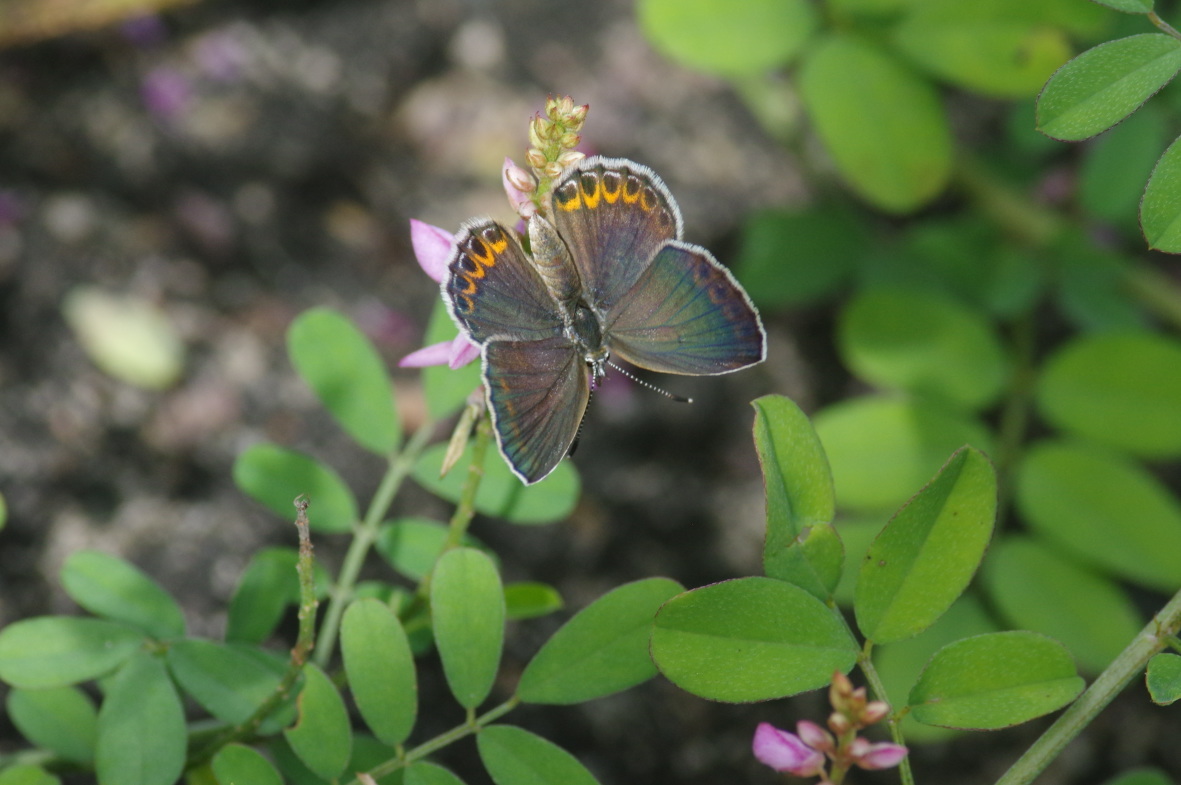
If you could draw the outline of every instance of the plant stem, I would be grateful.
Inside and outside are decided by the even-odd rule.
[[[858,659],[858,664],[868,683],[875,699],[889,703],[887,692],[872,660],[873,641],[866,640]],[[900,715],[896,712],[892,711],[888,721],[888,725],[893,742],[901,746],[905,746],[905,739],[901,729]],[[903,785],[914,785],[915,781],[908,757],[903,758],[899,766],[899,774]],[[841,615],[842,621],[845,616]]]
[[[378,765],[366,773],[376,780],[402,768],[406,767],[455,742],[484,728],[519,705],[520,701],[516,696],[490,710],[483,715],[463,723],[425,742],[399,757]],[[354,779],[347,785],[360,785],[360,779]]]
[[[1178,592],[1092,684],[1014,764],[998,781],[996,785],[1021,785],[1032,782],[1081,730],[1139,673],[1143,670],[1150,659],[1168,645],[1168,640],[1181,630],[1181,592]]]
[[[1181,39],[1181,34],[1170,25],[1162,20],[1153,10],[1146,15],[1150,22],[1163,32],[1177,39]]]
[[[358,575],[370,548],[376,538],[380,524],[402,483],[433,434],[433,424],[428,421],[422,424],[406,444],[401,452],[391,456],[386,472],[368,508],[363,522],[357,529],[342,564],[338,578],[333,588],[313,660],[323,668],[332,655],[341,619],[346,605],[351,598]]]

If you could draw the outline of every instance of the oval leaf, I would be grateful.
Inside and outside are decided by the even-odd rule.
[[[1169,705],[1181,698],[1181,656],[1171,653],[1163,653],[1155,655],[1149,662],[1146,673],[1146,685],[1153,702],[1159,705]]]
[[[993,402],[999,395],[1007,375],[1006,361],[999,342],[984,318],[951,300],[931,293],[901,288],[875,288],[863,292],[852,300],[843,311],[839,331],[840,348],[846,363],[855,374],[876,385],[934,397],[966,409],[979,409]]]
[[[1140,221],[1144,236],[1150,248],[1170,253],[1181,253],[1181,164],[1181,137],[1171,144],[1156,164],[1148,181],[1140,206]]]
[[[352,749],[352,735],[347,710],[339,693],[329,677],[313,664],[309,663],[304,668],[304,686],[298,698],[298,723],[284,731],[284,736],[293,751],[310,770],[323,779],[332,780],[341,774],[348,765]]]
[[[0,785],[61,785],[61,780],[41,767],[35,765],[17,764],[6,768],[0,772]]]
[[[425,761],[419,761],[406,768],[403,785],[464,785],[463,781],[451,772],[441,766]]]
[[[358,519],[357,505],[352,493],[337,473],[308,456],[273,445],[261,444],[249,448],[237,457],[233,469],[234,480],[239,489],[284,519],[295,520],[294,500],[304,494],[309,500],[308,517],[311,529],[326,533],[340,533],[350,531]]]
[[[1085,669],[1095,673],[1102,672],[1140,630],[1142,623],[1135,607],[1119,587],[1112,582],[1071,562],[1060,554],[1027,537],[1009,536],[993,546],[984,569],[985,585],[996,609],[1015,627],[1047,634],[1064,643]]]
[[[547,584],[536,582],[516,582],[505,586],[506,613],[509,620],[522,620],[547,615],[561,609],[564,603],[560,594],[555,588]]]
[[[678,0],[643,0],[637,7],[638,18],[644,31],[656,48],[669,57],[693,68],[730,76],[754,75],[787,63],[799,50],[815,28],[817,21],[813,7],[803,0],[751,0],[738,4],[723,0],[699,0],[689,3]]]
[[[84,550],[72,553],[62,567],[61,578],[64,589],[80,606],[97,615],[138,628],[156,638],[171,638],[184,636],[185,623],[182,611],[175,601],[162,587],[133,565],[116,557],[98,551]]]
[[[10,691],[7,700],[8,716],[23,736],[35,745],[48,749],[65,760],[89,767],[93,763],[97,730],[97,710],[87,694],[71,686],[36,690],[14,689]]]
[[[867,41],[849,35],[831,35],[808,52],[800,77],[801,97],[815,127],[845,181],[863,197],[881,209],[903,214],[919,207],[943,190],[951,170],[951,137],[935,88]]]
[[[1146,457],[1175,457],[1181,453],[1181,343],[1157,334],[1145,332],[1125,332],[1090,336],[1073,341],[1047,361],[1037,389],[1037,401],[1040,410],[1049,421],[1066,431]]]
[[[399,519],[390,524],[381,526],[375,545],[376,550],[387,560],[394,569],[413,581],[420,581],[429,574],[443,550],[449,537],[449,529],[446,525],[426,518],[409,517]],[[466,534],[462,544],[473,547],[480,547],[475,539]]]
[[[96,751],[96,772],[98,781],[104,785],[174,785],[184,769],[187,739],[183,707],[162,662],[147,652],[140,652],[126,663],[115,676],[106,693],[98,717]]]
[[[597,780],[577,759],[561,748],[549,741],[521,728],[507,725],[493,725],[483,729],[477,737],[478,749],[482,762],[496,785],[598,785]]]
[[[823,600],[829,597],[840,577],[844,554],[840,539],[831,525],[835,512],[832,476],[820,441],[807,418],[795,404],[783,396],[765,396],[753,402],[756,411],[754,437],[764,479],[767,519],[763,558],[764,570],[768,576],[798,585]]]
[[[241,785],[245,783],[252,785],[282,785],[283,781],[277,770],[262,754],[251,748],[240,744],[229,744],[219,750],[210,763],[218,785]]]
[[[952,643],[935,654],[910,693],[909,704],[916,719],[926,724],[965,729],[993,729],[1011,726],[1057,710],[1070,702],[1081,693],[1084,683],[1075,671],[1070,655],[1061,645],[1049,638],[1032,632],[1015,631],[980,635]]]
[[[834,611],[807,591],[788,583],[768,578],[750,577],[714,584],[682,594],[667,602],[657,615],[650,651],[661,673],[683,689],[704,698],[732,702],[766,700],[795,694],[829,684],[834,670],[847,671],[854,663],[859,649]]]
[[[229,606],[226,635],[227,641],[259,644],[267,639],[278,624],[287,606],[298,601],[298,577],[296,569],[299,554],[292,548],[271,548],[256,552],[243,574]]]
[[[525,486],[512,473],[500,455],[490,447],[484,463],[484,473],[476,496],[475,507],[479,512],[520,524],[548,523],[564,519],[574,508],[580,493],[580,480],[570,460],[562,461],[548,477],[533,485]],[[447,445],[437,445],[424,452],[414,470],[414,478],[428,490],[449,501],[458,502],[463,490],[471,460],[470,445],[446,476],[439,477]]]
[[[874,512],[896,508],[908,499],[945,463],[947,456],[966,443],[988,454],[991,448],[992,437],[978,422],[962,414],[928,403],[922,404],[898,397],[872,396],[845,401],[825,409],[815,416],[814,423],[831,465],[839,506],[844,509]]]
[[[896,514],[871,546],[862,565],[857,582],[854,607],[859,628],[866,637],[880,644],[911,637],[930,626],[964,591],[979,564],[990,539],[996,515],[997,491],[995,470],[985,456],[975,449],[965,448],[955,453],[936,477]]]
[[[413,656],[404,630],[398,619],[388,607],[376,599],[354,601],[344,615],[341,627],[341,647],[350,690],[367,725],[382,742],[395,747],[405,741],[414,726],[417,709],[417,688]]]
[[[288,352],[297,371],[345,431],[363,447],[380,454],[389,454],[396,448],[401,437],[394,401],[392,384],[380,356],[364,335],[349,319],[330,309],[321,307],[304,312],[292,324],[287,334]]]
[[[458,548],[445,553],[437,562],[430,589],[433,630],[447,681],[453,695],[462,706],[471,710],[484,701],[491,689],[499,666],[503,645],[506,610],[502,585],[495,565],[486,554],[470,548]]]
[[[1018,467],[1016,482],[1016,503],[1027,523],[1064,550],[1136,584],[1170,592],[1181,586],[1181,507],[1165,487],[1139,465],[1090,446],[1046,442],[1032,448]]]
[[[97,619],[50,616],[17,621],[0,631],[0,678],[14,686],[32,689],[68,685],[103,676],[116,668],[146,643],[143,633],[120,624]]]
[[[260,651],[243,646],[196,639],[187,639],[170,646],[167,655],[167,663],[175,679],[186,692],[213,716],[223,722],[234,725],[244,722],[269,698],[278,686],[286,668],[282,661],[271,659]],[[290,721],[289,708],[282,716],[282,725]]]
[[[1172,79],[1181,67],[1181,41],[1160,33],[1146,33],[1104,43],[1084,52],[1061,67],[1048,81],[1037,102],[1037,129],[1050,137],[1066,141],[1077,141],[1097,135],[1125,118]]]
[[[580,611],[551,637],[529,663],[522,675],[517,693],[521,700],[531,703],[570,704],[582,702],[623,690],[647,680],[657,673],[649,653],[652,624],[660,605],[684,589],[677,582],[662,578],[653,578],[620,586]]]

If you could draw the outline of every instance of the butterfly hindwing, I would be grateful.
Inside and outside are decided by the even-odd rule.
[[[596,156],[582,160],[563,175],[554,188],[552,218],[555,226],[567,245],[580,278],[587,302],[600,313],[608,313],[619,305],[626,293],[630,291],[652,257],[665,241],[680,238],[681,218],[675,202],[658,176],[645,166],[623,159],[609,159]]]
[[[757,312],[745,292],[734,279],[703,247],[671,240],[659,250],[605,325],[612,350],[630,363],[653,371],[693,375],[711,375],[731,372],[762,361],[765,356],[765,335]]]
[[[508,338],[520,340],[537,340],[560,334],[562,330],[561,318],[540,276],[529,261],[514,234],[496,222],[484,219],[466,223],[456,237],[456,250],[448,265],[448,272],[443,282],[443,292],[454,319],[475,343],[482,344],[492,338]]]
[[[565,337],[554,337],[538,341],[516,341],[492,340],[485,345],[483,355],[485,384],[496,435],[502,454],[520,479],[528,485],[547,476],[569,452],[589,400],[589,384],[585,362]]]

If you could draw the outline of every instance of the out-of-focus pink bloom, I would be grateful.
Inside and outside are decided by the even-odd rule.
[[[426,274],[440,284],[447,272],[447,266],[455,247],[454,236],[442,229],[411,218],[411,240],[417,261]],[[422,367],[445,364],[454,369],[464,366],[479,356],[481,350],[462,333],[451,341],[434,344],[415,351],[398,362],[399,367]]]
[[[164,120],[173,120],[187,110],[193,100],[193,89],[190,80],[182,73],[172,68],[162,67],[153,70],[144,77],[140,89],[141,97],[146,107],[151,113]]]
[[[872,770],[891,768],[898,765],[907,754],[908,750],[905,746],[889,743],[871,743],[862,737],[858,737],[851,743],[849,750],[854,764],[863,769]]]
[[[799,737],[805,744],[814,749],[825,752],[835,748],[835,743],[832,735],[815,723],[806,720],[802,720],[797,723],[797,733]]]
[[[502,171],[502,179],[504,190],[513,209],[522,219],[527,219],[533,215],[537,209],[532,197],[532,193],[536,188],[536,182],[531,174],[506,157]]]
[[[766,723],[759,723],[752,744],[753,755],[761,762],[777,771],[790,773],[800,776],[813,776],[822,772],[825,764],[825,755],[807,745],[800,737]]]
[[[447,265],[455,247],[454,235],[443,229],[412,218],[410,222],[411,230],[411,241],[418,263],[425,273],[435,281],[441,283],[447,271]]]

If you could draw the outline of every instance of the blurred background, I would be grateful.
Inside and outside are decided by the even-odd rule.
[[[339,433],[285,359],[284,330],[301,310],[327,304],[354,318],[391,364],[420,346],[439,291],[417,266],[409,242],[410,217],[454,231],[469,216],[512,217],[499,182],[504,156],[523,161],[528,121],[552,93],[590,104],[583,150],[637,160],[661,174],[683,210],[687,235],[734,269],[764,312],[770,356],[762,367],[724,378],[653,380],[697,402],[686,407],[620,383],[595,398],[576,458],[585,493],[571,520],[542,529],[480,519],[473,531],[502,554],[507,578],[551,581],[574,610],[622,582],[662,574],[692,586],[761,571],[762,482],[750,435],[752,398],[774,391],[818,413],[852,538],[866,516],[881,524],[961,443],[1015,450],[1010,401],[1033,394],[1015,382],[1067,335],[1112,329],[1176,329],[1176,267],[1144,249],[1134,213],[1145,179],[1179,125],[1177,90],[1096,143],[1069,147],[1033,131],[1036,90],[1073,51],[1150,25],[1079,0],[981,1],[967,21],[938,0],[836,0],[825,4],[765,3],[780,29],[737,7],[708,22],[709,3],[501,0],[0,0],[0,485],[10,512],[0,551],[0,626],[31,615],[74,611],[55,578],[65,556],[86,547],[127,557],[181,597],[194,635],[220,636],[227,602],[250,555],[262,546],[292,543],[294,531],[235,489],[230,471],[240,451],[262,439],[306,451],[333,465],[365,499],[384,468]],[[751,760],[748,742],[760,719],[785,727],[823,708],[816,695],[748,707],[706,703],[661,681],[574,709],[523,708],[513,717],[575,752],[606,784],[772,782],[780,777]],[[931,438],[900,456],[883,432],[917,414],[895,396],[840,410],[836,404],[896,385],[864,361],[857,317],[894,310],[949,319],[964,350],[920,400],[950,400],[947,417],[920,424]],[[1041,781],[1091,783],[1146,760],[1178,773],[1177,720],[1139,698],[1118,702]],[[949,737],[914,752],[922,781],[991,782],[1046,723],[985,736]],[[418,371],[394,370],[400,408],[411,430],[427,416]],[[520,623],[510,636],[509,679],[553,628]],[[485,782],[469,746],[459,745],[442,758],[469,782]],[[400,513],[447,514],[440,501],[410,487],[399,499]],[[895,48],[879,50],[821,37],[853,25]],[[991,56],[964,65],[954,34],[968,28]],[[880,285],[914,287],[918,300],[866,301],[862,296]],[[1130,616],[1158,605],[1153,588],[1130,588]],[[903,153],[884,180],[872,171],[884,156],[866,138]],[[1084,668],[1098,671],[1119,645],[1100,641]],[[1005,616],[996,596],[979,599],[970,614]],[[443,729],[462,717],[448,706],[421,733]],[[6,719],[0,726],[0,751],[21,743]],[[344,546],[324,538],[317,554],[331,564]],[[1178,480],[1168,463],[1151,467],[1163,483]],[[858,782],[894,781],[891,772],[858,775]]]

